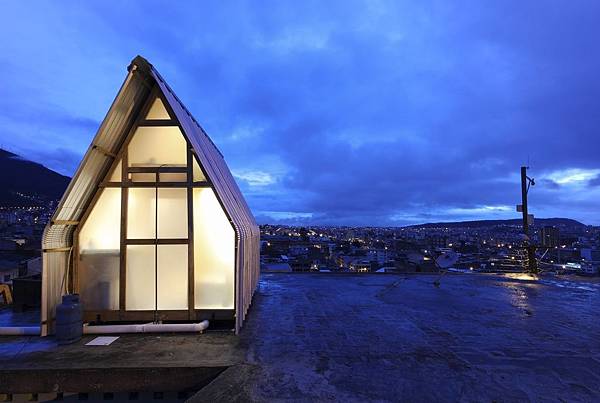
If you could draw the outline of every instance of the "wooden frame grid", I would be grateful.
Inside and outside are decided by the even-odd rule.
[[[74,234],[75,249],[73,271],[76,280],[79,272],[78,262],[79,258],[78,241],[79,233],[97,202],[103,188],[121,188],[121,198],[119,280],[119,310],[85,310],[83,320],[121,321],[144,320],[154,320],[156,311],[161,320],[188,320],[215,319],[232,320],[235,316],[235,309],[195,309],[193,209],[193,188],[213,188],[209,181],[193,181],[193,165],[195,157],[192,146],[186,137],[186,166],[142,166],[130,167],[128,161],[128,147],[138,127],[150,126],[159,127],[178,127],[185,138],[183,129],[174,116],[173,111],[155,85],[148,95],[135,121],[129,129],[128,133],[103,180],[99,184],[95,195],[85,212]],[[126,305],[127,285],[127,245],[177,245],[188,244],[188,288],[187,309],[177,310],[128,310]],[[186,188],[187,220],[187,238],[129,239],[127,233],[129,188]],[[145,118],[153,102],[158,96],[172,118],[169,120],[146,120]],[[186,173],[186,181],[176,182],[160,181],[159,173]],[[129,177],[129,173],[155,173],[155,181],[133,182]],[[121,162],[121,182],[112,182],[109,178]],[[201,165],[196,160],[205,178],[208,178]],[[79,285],[77,281],[76,289],[79,293]]]
[[[240,331],[251,304],[253,295],[258,283],[260,266],[259,257],[260,232],[255,220],[222,154],[200,125],[155,68],[141,56],[137,56],[128,67],[128,74],[81,163],[44,232],[42,241],[43,259],[42,292],[42,335],[52,334],[56,307],[64,293],[78,292],[80,287],[79,263],[79,231],[105,188],[120,188],[121,209],[118,245],[120,256],[117,263],[111,263],[114,267],[118,266],[118,309],[90,311],[84,313],[84,320],[119,321],[226,319],[233,320],[236,334]],[[196,188],[211,188],[234,232],[233,309],[195,309],[195,291],[202,292],[202,288],[195,290],[193,265],[198,256],[194,256],[194,243],[193,224],[194,215],[193,200]],[[127,247],[134,244],[187,243],[188,247],[188,310],[159,311],[159,317],[155,317],[155,309],[143,311],[127,311],[126,301],[127,287]],[[188,237],[184,239],[149,240],[127,239],[127,216],[131,213],[128,199],[131,188],[158,188],[186,188],[188,216]],[[173,175],[159,175],[164,182],[157,181],[156,175],[146,175],[159,170],[156,166],[128,166],[128,146],[134,131],[140,127],[177,126],[186,139],[187,153],[184,164],[160,168],[163,173],[173,172]],[[146,120],[147,113],[156,96],[160,98],[170,118],[161,120]],[[120,161],[121,182],[112,182],[109,173],[113,173]],[[194,181],[197,163],[206,180]],[[65,291],[62,280],[66,274],[70,277]]]

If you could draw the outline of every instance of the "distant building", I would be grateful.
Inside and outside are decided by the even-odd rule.
[[[12,280],[15,278],[19,277],[19,268],[17,267],[4,266],[0,266],[0,284],[4,283],[7,284],[12,284]]]
[[[374,261],[380,264],[384,264],[386,262],[391,260],[394,255],[392,251],[386,248],[382,249],[369,249],[367,252],[367,256],[370,261]]]
[[[268,272],[292,272],[292,267],[287,263],[280,262],[278,263],[266,263],[262,265],[261,266],[261,271]]]
[[[558,247],[560,239],[559,238],[559,230],[557,227],[549,226],[544,226],[541,230],[540,240],[541,240],[542,247],[551,248]]]
[[[434,235],[429,238],[429,241],[431,249],[444,248],[448,247],[448,237],[446,236],[438,235]]]
[[[583,248],[580,250],[581,258],[589,262],[590,261],[600,262],[600,250],[593,249],[589,248]]]
[[[356,260],[352,262],[351,262],[349,267],[350,271],[355,272],[361,272],[359,273],[366,272],[370,272],[371,270],[371,263],[370,261],[362,260]]]

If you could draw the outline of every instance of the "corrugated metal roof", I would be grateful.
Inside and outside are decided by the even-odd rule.
[[[236,265],[238,269],[236,289],[237,300],[236,331],[240,328],[251,301],[254,290],[258,281],[259,271],[259,243],[260,235],[259,228],[233,176],[227,166],[222,154],[195,119],[156,70],[150,65],[151,72],[192,146],[200,163],[204,170],[208,180],[213,184],[214,190],[235,229],[238,240],[238,247]]]
[[[72,246],[73,225],[57,225],[52,223],[63,221],[77,221],[81,219],[87,206],[93,197],[100,183],[112,164],[113,158],[106,154],[103,149],[116,155],[130,127],[133,123],[150,90],[149,86],[141,75],[136,73],[135,69],[130,69],[125,81],[101,125],[62,198],[49,224],[45,229],[42,244],[42,249],[52,249]]]

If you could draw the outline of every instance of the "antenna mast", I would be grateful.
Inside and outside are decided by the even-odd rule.
[[[523,222],[524,246],[527,253],[527,268],[530,273],[538,273],[537,263],[535,257],[535,246],[532,244],[529,232],[529,219],[534,217],[528,214],[528,195],[529,187],[535,185],[534,179],[527,176],[527,171],[528,167],[522,165],[521,170],[521,183],[522,205],[518,206],[522,212]]]

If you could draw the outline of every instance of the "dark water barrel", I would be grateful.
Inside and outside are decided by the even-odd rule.
[[[64,345],[76,342],[80,340],[82,336],[83,327],[82,318],[82,306],[80,302],[78,294],[72,294],[62,296],[62,303],[56,307],[56,336],[58,344]]]

